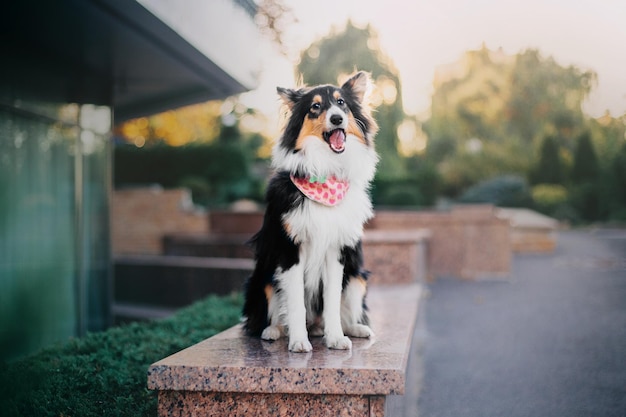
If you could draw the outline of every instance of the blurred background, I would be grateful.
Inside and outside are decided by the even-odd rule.
[[[266,35],[258,49],[258,86],[251,92],[117,125],[115,133],[119,145],[115,150],[115,185],[154,182],[168,187],[182,185],[192,188],[194,202],[206,206],[220,206],[244,197],[261,202],[264,179],[258,175],[266,167],[273,142],[279,135],[282,120],[275,87],[339,82],[356,69],[370,71],[377,85],[371,97],[381,129],[376,144],[382,158],[372,194],[376,205],[425,207],[452,201],[487,201],[503,205],[530,206],[573,223],[624,218],[623,174],[619,174],[624,141],[624,115],[626,111],[626,80],[620,75],[626,32],[616,20],[623,8],[617,1],[597,7],[590,3],[539,2],[521,5],[489,1],[470,4],[446,0],[437,5],[364,2],[317,3],[311,6],[287,1],[261,2],[255,21]],[[194,146],[230,159],[214,169],[202,165],[194,170],[183,153],[197,154]],[[164,147],[177,148],[180,165],[167,170],[147,169],[149,165],[132,163],[139,157],[154,165]],[[591,185],[600,180],[602,187]]]
[[[130,255],[157,255],[163,251],[162,233],[218,231],[206,213],[261,210],[272,147],[285,120],[274,88],[340,82],[356,69],[370,72],[376,84],[370,96],[380,128],[376,143],[381,160],[371,193],[377,208],[412,210],[445,210],[454,204],[475,203],[531,209],[570,225],[626,221],[626,28],[622,22],[626,9],[621,1],[495,1],[383,2],[357,1],[233,0],[169,2],[164,0],[72,1],[49,2],[32,0],[10,3],[2,19],[3,64],[0,73],[0,358],[16,357],[71,336],[104,329],[113,323],[122,268],[138,264]],[[118,314],[155,317],[168,311],[148,311],[118,303]]]

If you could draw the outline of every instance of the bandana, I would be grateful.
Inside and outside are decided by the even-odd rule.
[[[329,178],[323,177],[310,177],[300,178],[290,175],[291,180],[302,193],[308,198],[318,203],[331,207],[340,203],[343,199],[349,188],[349,182],[337,179],[333,176]]]

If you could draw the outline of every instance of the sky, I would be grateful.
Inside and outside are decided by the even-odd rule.
[[[382,50],[392,60],[399,71],[402,84],[402,97],[406,112],[422,118],[427,117],[432,91],[433,76],[437,67],[457,61],[465,51],[480,49],[484,43],[491,50],[502,48],[505,53],[513,55],[529,48],[537,48],[544,57],[552,56],[561,66],[575,65],[582,70],[594,70],[598,76],[598,82],[584,106],[584,112],[593,117],[599,117],[609,110],[614,117],[626,114],[626,0],[475,0],[471,1],[455,0],[376,0],[319,0],[313,1],[283,0],[292,9],[297,21],[287,27],[286,36],[288,56],[280,56],[274,46],[265,45],[259,88],[244,97],[244,103],[256,107],[267,108],[267,103],[276,102],[275,86],[295,87],[294,66],[299,52],[321,37],[327,36],[331,30],[342,30],[349,18],[357,25],[370,24],[378,33]]]

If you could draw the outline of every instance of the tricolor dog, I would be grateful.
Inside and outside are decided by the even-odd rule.
[[[267,187],[264,221],[261,230],[251,239],[255,249],[255,268],[246,285],[243,319],[246,332],[266,340],[276,340],[287,335],[289,351],[308,352],[313,350],[308,336],[323,336],[326,347],[333,349],[351,349],[352,343],[348,337],[372,338],[373,333],[369,326],[365,300],[367,285],[367,274],[363,269],[361,242],[364,223],[374,215],[369,193],[369,185],[374,176],[378,157],[373,146],[377,125],[365,100],[370,81],[367,73],[357,72],[340,87],[329,85],[293,89],[277,88],[278,93],[288,108],[289,116],[283,135],[273,149],[272,162],[275,172]]]

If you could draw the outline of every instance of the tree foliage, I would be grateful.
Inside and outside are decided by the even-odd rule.
[[[329,84],[338,84],[348,75],[358,69],[370,72],[377,88],[372,92],[371,101],[377,108],[375,117],[379,125],[379,130],[376,140],[376,146],[381,158],[377,176],[381,178],[399,178],[405,176],[406,172],[398,150],[397,129],[405,116],[400,94],[401,88],[398,71],[380,49],[377,34],[371,26],[360,28],[349,22],[342,32],[332,34],[315,42],[302,52],[296,70],[298,75],[306,85]]]
[[[436,164],[442,180],[441,189],[445,195],[475,201],[489,197],[492,202],[501,201],[494,196],[511,184],[509,174],[527,178],[533,186],[531,206],[548,214],[571,221],[626,220],[626,115],[616,118],[609,114],[593,120],[583,113],[582,104],[596,83],[596,73],[571,66],[563,66],[533,48],[511,56],[499,51],[492,51],[483,46],[480,50],[469,51],[456,63],[440,67],[435,76],[430,119],[423,124],[428,137],[426,157]],[[463,192],[476,184],[480,186]]]
[[[560,147],[557,139],[553,136],[549,135],[544,138],[541,145],[538,162],[531,174],[531,181],[535,184],[563,184],[564,180],[563,170],[560,153]]]
[[[582,104],[596,81],[596,74],[591,71],[583,71],[574,66],[564,67],[560,65],[551,57],[545,58],[536,50],[531,49],[517,55],[508,82],[509,89],[503,116],[507,127],[507,131],[510,135],[517,136],[530,143],[548,130],[552,133],[569,140],[573,139],[573,135],[583,126]]]
[[[174,146],[180,146],[192,142],[209,142],[219,135],[222,115],[221,109],[222,103],[218,101],[210,101],[160,113],[150,116],[129,120],[116,127],[115,134],[119,137],[140,147],[156,143],[164,143]]]
[[[611,197],[608,203],[608,209],[610,213],[610,217],[626,223],[626,143],[624,143],[612,162],[608,170],[608,174],[606,177],[606,182],[608,186],[608,193]]]
[[[423,124],[428,135],[427,156],[437,163],[443,179],[443,190],[448,196],[456,197],[473,184],[500,176],[514,174],[529,178],[531,184],[553,184],[566,185],[575,147],[575,138],[588,131],[587,121],[582,111],[582,104],[594,85],[597,76],[591,71],[583,71],[573,66],[563,67],[550,57],[544,57],[536,50],[530,49],[515,55],[506,55],[502,50],[492,51],[484,46],[478,50],[466,52],[459,62],[438,68],[435,78],[430,119]],[[581,160],[575,170],[584,169]]]
[[[600,219],[603,215],[602,192],[602,185],[599,180],[599,166],[594,147],[588,132],[584,132],[577,138],[572,169],[570,176],[572,205],[580,214],[581,218],[587,221],[592,221]]]
[[[158,184],[164,187],[185,187],[190,189],[195,203],[206,206],[221,206],[241,198],[261,199],[262,178],[253,175],[252,168],[258,148],[263,143],[263,139],[254,135],[243,135],[236,124],[229,126],[222,126],[220,133],[212,142],[194,142],[181,146],[173,146],[163,143],[159,143],[139,148],[133,144],[117,145],[114,151],[114,184],[117,188],[132,185]]]

